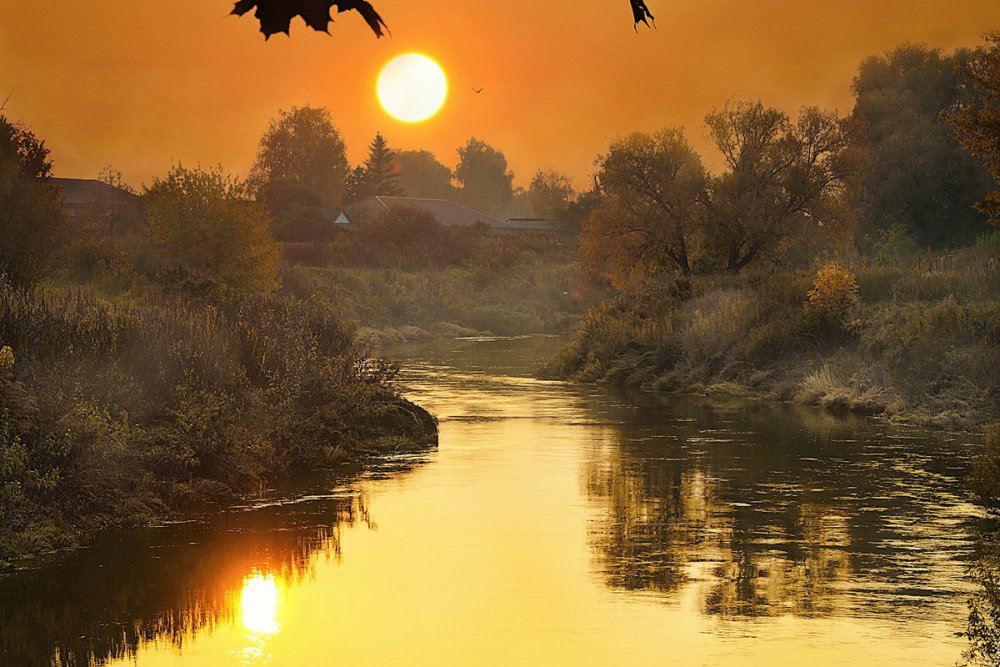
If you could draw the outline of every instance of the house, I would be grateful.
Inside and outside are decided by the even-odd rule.
[[[342,209],[323,208],[319,211],[322,218],[327,221],[333,223],[337,229],[354,230],[356,226],[347,214],[346,210]]]
[[[424,211],[433,216],[441,225],[449,227],[467,227],[479,224],[485,225],[492,230],[504,226],[503,221],[462,205],[442,199],[429,199],[410,197],[373,196],[346,206],[346,214],[352,223],[371,221],[384,212],[397,207],[410,207]]]
[[[50,178],[50,182],[58,188],[65,212],[70,221],[93,226],[109,234],[114,234],[136,226],[142,222],[142,207],[141,198],[133,193],[98,180],[92,179]]]

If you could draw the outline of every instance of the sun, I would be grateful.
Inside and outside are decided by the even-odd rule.
[[[412,123],[423,121],[434,115],[442,106],[447,96],[448,84],[442,68],[431,58],[419,53],[408,53],[393,58],[384,66],[379,75],[377,85],[378,98],[382,106],[388,114],[401,121]]]

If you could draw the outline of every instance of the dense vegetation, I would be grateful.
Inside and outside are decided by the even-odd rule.
[[[846,119],[815,108],[804,108],[794,120],[760,103],[731,103],[706,115],[706,125],[725,167],[718,173],[707,172],[679,129],[618,139],[597,161],[593,210],[582,226],[581,242],[583,266],[611,286],[612,295],[587,313],[573,339],[548,370],[563,377],[667,390],[761,395],[951,426],[973,426],[994,418],[1000,407],[1000,300],[1000,233],[991,230],[987,218],[990,164],[998,144],[983,139],[993,131],[972,128],[975,119],[993,122],[996,94],[986,89],[996,78],[995,37],[983,49],[946,55],[915,45],[864,61],[854,84],[856,108]]]
[[[279,285],[278,246],[268,233],[270,221],[262,207],[247,201],[242,184],[216,170],[177,168],[148,187],[143,199],[145,213],[110,236],[104,216],[66,220],[56,190],[48,181],[47,150],[30,132],[4,121],[3,191],[16,193],[0,202],[5,235],[0,280],[0,563],[16,556],[75,543],[97,528],[147,522],[214,502],[263,492],[274,479],[359,458],[364,454],[427,446],[437,438],[433,417],[399,396],[393,366],[362,354],[352,326],[323,301],[297,297]],[[26,269],[19,262],[29,257],[37,262]]]
[[[430,334],[517,334],[567,331],[578,319],[588,288],[574,267],[575,245],[570,237],[546,235],[496,236],[481,227],[444,227],[426,212],[403,207],[386,212],[358,231],[338,233],[332,242],[285,244],[286,257],[295,263],[285,274],[285,284],[297,293],[322,295],[384,339],[421,337]]]

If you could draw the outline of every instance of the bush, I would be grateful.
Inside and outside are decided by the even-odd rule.
[[[844,331],[849,324],[859,305],[858,284],[853,273],[837,261],[831,261],[822,266],[817,272],[812,289],[808,292],[806,308],[807,312],[815,318],[821,327],[835,331]]]

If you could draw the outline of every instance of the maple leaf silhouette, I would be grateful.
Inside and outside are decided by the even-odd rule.
[[[260,29],[266,39],[276,33],[289,33],[291,19],[296,16],[300,16],[308,26],[318,31],[329,33],[330,11],[333,6],[337,7],[338,13],[353,10],[358,11],[378,38],[383,36],[383,28],[388,31],[387,26],[371,4],[366,0],[237,0],[231,13],[241,16],[256,8],[254,15],[260,22]]]
[[[634,19],[634,23],[636,30],[638,24],[640,21],[649,26],[647,19],[655,19],[645,4],[644,0],[630,0],[632,10]]]
[[[300,16],[308,26],[318,31],[329,33],[330,9],[336,5],[338,13],[353,10],[358,11],[378,38],[383,36],[383,29],[388,32],[387,26],[368,0],[237,0],[231,13],[241,16],[256,8],[254,15],[260,22],[260,29],[266,39],[275,33],[289,33],[291,19],[296,16]],[[647,19],[654,18],[643,0],[629,0],[636,28],[640,21],[649,26]]]

